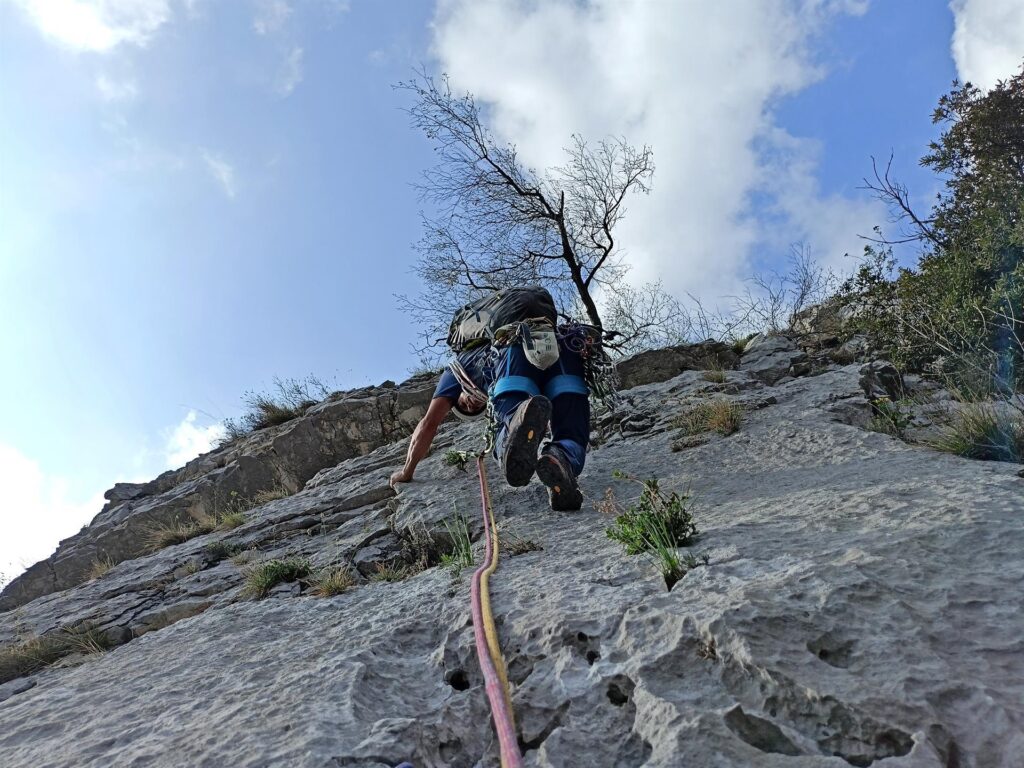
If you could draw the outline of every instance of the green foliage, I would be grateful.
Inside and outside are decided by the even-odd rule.
[[[466,471],[468,462],[476,456],[468,451],[460,451],[452,449],[447,451],[443,460],[445,465],[455,467],[462,471]]]
[[[890,242],[878,232],[879,245],[866,248],[863,268],[844,287],[843,294],[858,311],[854,323],[901,366],[920,371],[937,358],[943,358],[943,373],[955,384],[988,376],[997,390],[1021,391],[1024,369],[1024,162],[1024,71],[985,93],[968,84],[958,86],[941,98],[932,118],[944,130],[920,162],[937,173],[945,185],[928,216],[919,216],[910,207],[908,190],[884,172],[868,185],[887,203],[904,226],[903,237]],[[891,243],[918,241],[925,249],[915,268],[895,271]]]
[[[966,403],[959,408],[937,436],[929,441],[930,445],[939,450],[974,459],[1014,462],[1020,462],[1024,457],[1024,418],[1008,409],[1000,409],[991,403]]]
[[[246,581],[245,592],[252,597],[259,599],[266,597],[270,590],[278,584],[303,579],[310,575],[311,568],[308,560],[299,558],[273,559],[253,566],[246,573]]]
[[[642,492],[637,502],[624,511],[614,508],[619,512],[612,526],[606,529],[607,536],[623,545],[627,554],[632,555],[657,549],[659,543],[670,545],[672,549],[691,544],[699,532],[691,514],[685,506],[690,496],[673,491],[667,495],[661,491],[657,478],[638,481],[642,487]],[[620,473],[614,473],[616,477],[632,479]]]
[[[903,438],[911,420],[911,416],[900,403],[894,403],[885,396],[872,401],[871,404],[873,415],[868,427],[869,430],[893,436],[899,438]]]
[[[464,568],[471,567],[474,563],[471,534],[468,521],[465,517],[457,514],[454,518],[445,520],[444,525],[451,542],[452,548],[450,552],[442,553],[440,557],[440,565],[451,570],[457,576]]]
[[[211,563],[215,563],[225,559],[233,557],[241,551],[241,547],[234,544],[229,544],[223,541],[214,541],[207,544],[204,548],[204,553],[207,560]]]

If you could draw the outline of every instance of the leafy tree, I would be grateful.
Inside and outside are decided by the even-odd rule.
[[[572,136],[564,165],[540,173],[524,164],[514,145],[499,142],[486,127],[482,111],[471,94],[455,94],[444,76],[438,82],[423,73],[419,78],[396,86],[412,95],[411,123],[433,142],[438,164],[426,172],[419,187],[422,199],[432,205],[436,213],[423,218],[424,235],[416,245],[420,257],[415,270],[426,287],[417,297],[399,296],[400,304],[425,326],[425,349],[442,341],[453,311],[484,292],[525,283],[545,284],[562,306],[578,308],[592,325],[603,327],[598,295],[602,290],[613,292],[627,271],[614,232],[626,213],[625,201],[633,193],[647,193],[654,170],[651,147],[634,148],[621,138],[589,143],[580,136]]]
[[[920,162],[941,177],[944,185],[928,217],[913,211],[907,188],[891,178],[889,165],[882,171],[875,167],[874,180],[865,182],[889,206],[900,229],[899,237],[887,238],[880,234],[866,250],[868,261],[846,290],[869,305],[862,322],[905,363],[915,367],[940,356],[976,373],[987,370],[1003,386],[1018,387],[1024,353],[1024,201],[1024,70],[999,84],[986,94],[970,84],[955,83],[951,92],[941,97],[932,120],[944,129]],[[893,276],[892,244],[918,242],[923,249],[918,264]]]

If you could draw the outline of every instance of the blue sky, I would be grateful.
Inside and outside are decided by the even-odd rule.
[[[99,494],[116,480],[145,480],[207,447],[219,420],[238,415],[244,390],[267,388],[273,377],[315,374],[339,388],[402,378],[415,361],[409,347],[416,331],[397,310],[392,294],[417,290],[410,273],[421,208],[411,185],[433,158],[428,142],[410,129],[393,85],[422,63],[486,102],[495,129],[540,168],[556,161],[571,132],[652,143],[657,167],[652,194],[635,204],[621,234],[638,280],[661,277],[670,289],[712,301],[736,291],[753,269],[780,264],[790,242],[803,239],[825,262],[844,268],[843,252],[861,249],[856,235],[885,222],[885,213],[858,188],[872,155],[895,153],[895,169],[926,202],[936,183],[915,164],[931,136],[930,110],[957,74],[987,85],[1013,72],[1024,52],[1024,14],[1013,0],[901,3],[853,0],[773,0],[761,3],[553,2],[303,0],[0,0],[0,353],[5,375],[0,378],[0,479],[9,492],[0,506],[0,572],[10,575],[46,554],[100,510]]]

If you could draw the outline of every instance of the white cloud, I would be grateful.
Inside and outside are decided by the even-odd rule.
[[[1018,73],[1024,60],[1024,3],[1019,0],[953,0],[950,5],[954,14],[955,25],[952,43],[952,52],[960,78],[986,90],[994,86],[998,80],[1004,80]]]
[[[253,28],[259,35],[267,35],[280,30],[284,25],[292,13],[292,9],[285,0],[261,0],[258,4],[258,9],[253,22]]]
[[[96,86],[102,98],[106,101],[112,102],[119,101],[128,101],[133,99],[137,96],[138,90],[135,81],[130,79],[122,80],[116,80],[104,74],[100,74],[96,80]]]
[[[201,156],[211,176],[218,182],[226,196],[230,199],[234,199],[236,195],[236,187],[235,172],[233,166],[220,155],[205,149],[201,149]]]
[[[101,490],[88,497],[76,497],[70,493],[67,481],[62,478],[46,474],[38,463],[12,446],[0,442],[0,485],[3,489],[4,498],[0,514],[0,573],[8,581],[30,565],[51,555],[60,540],[76,533],[101,510],[105,502]]]
[[[303,49],[300,47],[295,47],[289,53],[285,59],[284,63],[278,76],[276,86],[278,93],[285,96],[289,95],[303,79]]]
[[[812,56],[811,43],[833,16],[863,13],[866,3],[840,0],[770,0],[744,4],[741,13],[733,5],[712,0],[677,3],[613,0],[512,3],[496,0],[442,0],[435,20],[434,54],[457,88],[469,90],[491,107],[492,126],[503,137],[515,142],[527,163],[540,168],[563,162],[562,148],[574,131],[592,139],[619,134],[634,144],[652,144],[656,169],[651,196],[634,199],[620,233],[638,281],[660,276],[671,290],[712,298],[733,292],[763,248],[779,242],[811,241],[816,253],[831,260],[837,250],[860,248],[855,236],[885,216],[871,205],[839,196],[821,197],[817,185],[816,143],[794,139],[775,124],[771,108],[779,98],[799,91],[826,75]],[[770,210],[768,220],[751,212],[755,199],[759,210]]]
[[[14,0],[27,14],[36,27],[49,39],[75,51],[108,52],[123,43],[144,46],[161,25],[169,20],[171,13],[169,0]]]
[[[223,426],[216,423],[201,427],[197,423],[198,416],[194,410],[190,410],[182,421],[168,435],[165,447],[166,453],[166,466],[170,469],[179,468],[192,459],[212,449],[225,434]]]

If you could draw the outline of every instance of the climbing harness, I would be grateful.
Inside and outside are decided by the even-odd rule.
[[[478,661],[485,681],[485,687],[500,745],[501,768],[521,768],[523,763],[516,736],[512,704],[505,663],[501,651],[490,603],[489,578],[498,565],[499,547],[483,454],[477,456],[477,463],[481,492],[482,513],[485,539],[485,558],[481,566],[474,572],[471,588],[472,616]]]

